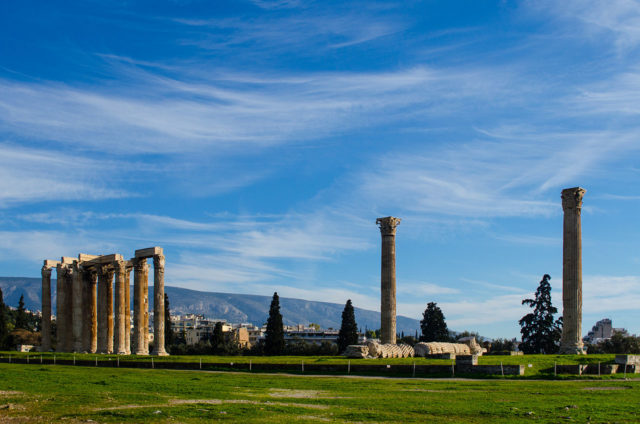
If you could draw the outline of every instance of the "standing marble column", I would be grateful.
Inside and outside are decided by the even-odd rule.
[[[83,273],[84,279],[84,310],[83,337],[83,352],[95,353],[97,349],[97,298],[96,294],[97,280],[97,271],[93,268],[86,268]]]
[[[376,219],[376,223],[380,228],[382,238],[381,261],[381,343],[386,344],[396,344],[396,288],[395,255],[395,241],[396,229],[402,220],[394,217],[385,217]]]
[[[46,260],[45,264],[42,268],[42,317],[41,340],[41,352],[47,352],[51,350],[51,279],[52,269],[46,265]]]
[[[586,190],[579,187],[562,190],[562,205],[564,213],[563,234],[563,326],[560,349],[561,354],[585,354],[581,334],[582,308],[582,268],[581,227],[581,216],[582,200]]]
[[[98,276],[98,302],[97,306],[98,318],[98,326],[97,353],[113,353],[113,281],[114,271],[110,265],[101,266]]]
[[[154,265],[154,346],[153,355],[164,356],[168,355],[165,349],[165,321],[164,284],[164,277],[165,257],[162,255],[156,255],[153,257]]]
[[[136,258],[134,261],[134,333],[135,355],[148,355],[148,324],[145,319],[145,316],[148,315],[148,299],[145,297],[148,296],[148,266],[146,258]]]
[[[66,329],[65,308],[65,301],[66,297],[65,292],[65,281],[66,267],[61,263],[56,266],[57,275],[56,290],[56,351],[63,352],[65,345],[65,340],[64,338]]]
[[[130,274],[132,267],[128,263],[126,268],[125,275],[125,354],[131,354],[131,348],[130,344],[131,340],[131,310],[130,287]]]
[[[72,351],[77,352],[82,352],[83,350],[82,330],[83,322],[83,280],[82,269],[77,261],[71,266],[72,284],[73,288],[72,293],[72,320],[73,324],[72,333],[73,336]]]
[[[64,352],[72,352],[74,347],[73,342],[73,269],[71,264],[69,264],[64,275],[64,296],[65,296],[63,313],[65,317],[64,346]]]
[[[126,354],[125,345],[125,285],[126,263],[125,261],[116,261],[115,264],[115,309],[114,352],[118,354]]]

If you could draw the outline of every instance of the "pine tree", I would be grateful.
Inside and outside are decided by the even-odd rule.
[[[348,345],[353,345],[358,343],[358,336],[357,327],[354,310],[350,298],[346,303],[342,315],[342,320],[337,341],[339,352],[343,352]]]
[[[283,325],[282,316],[280,312],[279,298],[277,292],[275,292],[271,302],[265,337],[265,353],[268,355],[277,355],[282,353],[285,346]]]
[[[423,314],[423,318],[420,323],[422,332],[421,341],[428,342],[445,342],[449,340],[449,332],[445,322],[445,318],[441,310],[435,302],[429,302]]]
[[[555,321],[553,315],[557,312],[557,308],[552,306],[551,297],[551,287],[549,281],[551,277],[547,274],[545,274],[535,293],[535,299],[525,299],[521,302],[535,309],[533,312],[526,315],[518,321],[521,327],[522,342],[519,348],[526,353],[556,353],[558,350],[562,327],[562,323],[561,319]]]
[[[16,313],[15,320],[15,329],[28,329],[28,318],[25,309],[24,301],[24,297],[25,296],[21,295]]]
[[[7,322],[7,318],[6,307],[3,300],[3,295],[1,287],[0,290],[0,349],[5,349],[7,340],[8,333]]]
[[[165,345],[168,349],[173,345],[174,341],[174,335],[172,325],[170,310],[170,303],[169,298],[167,292],[164,295],[164,327]]]

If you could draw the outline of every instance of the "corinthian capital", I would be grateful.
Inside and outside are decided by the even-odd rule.
[[[581,209],[582,205],[582,200],[586,190],[580,187],[575,187],[562,190],[561,199],[562,197],[562,204],[563,210],[572,209]]]
[[[52,272],[52,268],[45,265],[46,266],[43,266],[41,271],[42,275],[42,277],[49,278],[51,277]]]
[[[164,269],[165,265],[165,257],[162,255],[154,255],[153,259],[154,267],[155,268],[160,268]]]
[[[376,223],[379,227],[382,235],[395,235],[396,231],[396,227],[400,224],[401,220],[402,219],[394,217],[388,216],[390,217],[377,218]]]

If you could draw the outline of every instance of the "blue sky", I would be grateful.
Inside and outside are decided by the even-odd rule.
[[[615,326],[640,331],[640,2],[629,0],[587,1],[409,1],[399,2],[282,0],[54,2],[25,0],[0,4],[0,275],[38,277],[42,259],[86,253],[120,253],[130,257],[135,249],[159,244],[165,248],[167,284],[203,290],[285,296],[342,303],[351,298],[356,306],[379,310],[379,233],[374,219],[392,214],[403,219],[397,235],[398,314],[419,318],[428,301],[438,302],[453,330],[473,330],[490,337],[519,337],[518,319],[527,312],[520,300],[531,295],[545,272],[552,276],[553,302],[561,309],[562,271],[562,216],[560,190],[578,185],[587,189],[583,212],[584,334],[600,318],[611,317]]]

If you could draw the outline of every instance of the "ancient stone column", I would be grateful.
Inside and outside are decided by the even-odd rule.
[[[115,264],[115,309],[114,352],[118,354],[126,354],[125,345],[125,285],[126,263],[125,261],[116,261]]]
[[[83,272],[84,280],[84,302],[83,345],[83,351],[86,352],[95,353],[97,349],[97,298],[96,294],[97,280],[97,271],[93,268],[88,268]]]
[[[147,319],[148,313],[148,266],[146,258],[136,258],[134,261],[134,333],[135,355],[148,355],[148,323]]]
[[[579,187],[562,190],[562,205],[564,213],[563,234],[563,328],[561,340],[560,353],[569,354],[584,353],[581,331],[582,309],[582,280],[581,215],[582,200],[586,190]]]
[[[97,306],[98,318],[98,326],[97,353],[113,353],[113,281],[114,271],[110,265],[101,266],[98,276],[98,302]]]
[[[132,267],[128,263],[126,268],[125,275],[125,354],[131,354],[131,348],[130,344],[131,340],[131,310],[130,287],[130,274]]]
[[[65,315],[65,306],[64,302],[66,297],[65,292],[65,281],[66,267],[59,263],[56,268],[57,275],[56,290],[56,351],[60,352],[64,352],[65,341],[64,339],[66,322]]]
[[[72,337],[73,343],[72,350],[75,352],[82,352],[83,350],[82,330],[83,322],[83,280],[82,269],[76,260],[73,264],[71,268],[72,283],[73,287],[72,294],[72,320],[73,326],[72,330],[73,338]]]
[[[396,283],[395,260],[395,243],[396,227],[400,224],[401,219],[393,217],[377,218],[376,223],[380,228],[382,238],[381,261],[381,343],[386,344],[396,344]]]
[[[42,267],[42,318],[41,341],[41,352],[47,352],[51,350],[51,279],[52,269],[46,265]]]
[[[165,329],[165,318],[164,285],[164,275],[165,257],[162,255],[156,255],[153,257],[154,265],[154,349],[152,354],[162,356],[168,355],[165,349],[165,337],[164,333]]]
[[[65,319],[64,342],[64,352],[72,352],[74,347],[73,338],[73,270],[71,265],[67,265],[67,270],[64,276],[64,307],[63,311]]]

